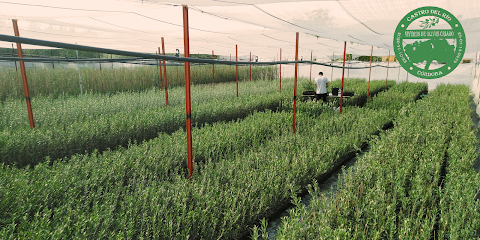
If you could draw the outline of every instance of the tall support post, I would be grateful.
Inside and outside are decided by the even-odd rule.
[[[480,83],[480,79],[477,75],[477,67],[479,60],[479,52],[476,52],[475,65],[475,74],[474,79],[476,78],[478,79],[477,84],[477,89]]]
[[[13,43],[12,44],[12,50],[13,56],[11,57],[15,57],[15,55]],[[16,69],[17,74],[18,73],[17,62],[18,61],[14,61]]]
[[[53,50],[50,50],[50,57],[53,57]],[[52,67],[54,70],[54,61],[52,61]],[[77,57],[78,59],[78,56]]]
[[[389,55],[387,61],[387,73],[386,77],[385,90],[387,89],[387,85],[388,75],[389,65],[390,53],[390,49],[389,51]]]
[[[83,91],[82,82],[81,75],[80,66],[79,68],[78,64],[77,62],[77,66],[79,78],[79,83],[81,94],[82,99],[83,97]],[[76,51],[76,55],[77,59],[79,58],[78,51],[77,49]]]
[[[347,74],[347,78],[349,78],[349,72],[351,65],[351,63],[348,64]]]
[[[370,82],[371,72],[372,57],[373,55],[373,47],[372,45],[371,52],[370,62],[369,77],[368,83],[367,94],[367,104],[369,101],[370,96],[369,93]]]
[[[331,76],[331,81],[333,81],[333,73],[334,67],[333,69],[333,64],[332,62]],[[333,63],[335,60],[335,55],[333,52]]]
[[[214,79],[215,73],[214,68],[214,64],[212,64],[212,84],[214,87]],[[214,52],[212,49],[212,60],[214,60]]]
[[[163,81],[162,66],[162,60],[158,60],[159,66],[159,71],[160,89],[163,90]],[[162,55],[161,50],[160,46],[159,48],[158,46],[158,55]]]
[[[167,81],[167,77],[166,64],[165,60],[163,60],[164,74],[164,85],[166,101],[166,105],[168,108],[168,98]],[[162,49],[162,53],[165,57],[165,55],[164,38],[162,37],[161,36]],[[188,14],[188,9],[187,11],[187,16]],[[187,18],[188,20],[188,15]],[[188,24],[187,25],[188,27]]]
[[[281,63],[280,66],[280,79],[279,83],[280,87],[280,93],[281,91],[281,86],[282,74]],[[280,47],[280,62],[281,60],[281,54],[282,50]]]
[[[475,73],[474,78],[476,78],[477,73],[477,69],[476,71],[477,68],[478,62],[479,57],[478,59],[478,52],[476,53],[475,66]],[[478,88],[478,83],[477,86]]]
[[[236,65],[236,93],[238,99],[238,65]],[[238,62],[238,45],[236,45],[236,62]]]
[[[99,70],[101,71],[102,70],[101,63],[99,60]],[[100,59],[100,53],[96,53],[98,54],[98,58]]]
[[[294,88],[293,107],[293,132],[295,135],[295,131],[296,109],[296,97],[297,83],[298,63],[295,63],[295,71],[294,84]],[[295,61],[298,61],[298,54],[299,36],[299,32],[296,32],[296,40],[295,57]]]
[[[252,72],[251,63],[250,65],[250,83],[252,79]],[[251,51],[250,53],[250,63],[251,61]]]
[[[399,81],[400,72],[400,68],[399,66],[398,71],[397,81]]]
[[[475,67],[475,72],[474,79],[477,78],[477,69],[476,71],[479,59],[479,52],[476,52]],[[478,81],[477,82],[477,88],[480,83],[480,80]]]
[[[191,94],[190,87],[191,83],[190,82],[190,62],[185,62],[185,83],[186,105],[186,120],[187,142],[187,157],[189,173],[189,178],[191,178],[193,173],[193,163],[192,158],[193,160],[192,141],[192,134],[191,111]],[[190,57],[189,48],[189,37],[188,14],[188,5],[182,5],[183,11],[183,20],[184,42],[184,57],[188,58]]]
[[[311,62],[310,67],[310,83],[312,80],[312,75],[311,77],[312,73],[312,68],[313,64]],[[311,61],[313,61],[313,49],[311,52]]]
[[[27,79],[26,71],[24,61],[19,61],[20,65],[21,73],[23,84],[26,101],[27,106],[27,110],[29,118],[29,121],[31,129],[35,128],[35,124],[34,121],[30,95],[29,93],[29,89]],[[19,33],[17,21],[16,19],[12,19],[14,31],[15,36],[19,37]],[[17,45],[17,53],[19,58],[23,58],[23,54],[22,50],[21,45],[20,43],[16,43]]]
[[[341,90],[340,105],[340,114],[342,113],[343,97],[344,80],[345,66],[346,49],[346,44],[347,44],[345,40],[344,45],[344,54],[343,61],[342,78]]]

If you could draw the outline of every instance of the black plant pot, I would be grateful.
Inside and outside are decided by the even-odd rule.
[[[332,95],[338,95],[339,88],[332,88]]]

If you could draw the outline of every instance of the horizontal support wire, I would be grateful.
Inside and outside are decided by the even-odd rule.
[[[289,64],[299,63],[302,64],[313,64],[336,68],[359,69],[364,69],[370,67],[347,67],[332,65],[328,63],[323,63],[311,61],[282,61],[260,62],[252,62],[230,61],[194,58],[179,57],[164,55],[152,54],[119,50],[86,46],[82,45],[73,44],[27,38],[0,34],[0,41],[13,42],[34,45],[77,50],[102,53],[136,57],[135,59],[129,58],[134,61],[149,59],[164,60],[180,62],[185,62],[205,64],[241,65],[255,65],[259,66],[266,65]],[[85,61],[95,62],[102,61],[109,62],[128,61],[124,59],[110,59],[112,60],[95,58],[86,59],[66,58],[26,58],[4,57],[0,57],[0,60],[11,61],[18,61],[31,62],[39,61],[48,62],[62,61],[71,62],[78,62]],[[388,67],[380,65],[375,65],[371,67],[399,68],[399,66],[393,67]],[[157,64],[148,64],[151,65],[159,65]]]
[[[85,58],[61,58],[39,57],[31,57],[27,58],[11,57],[0,57],[0,60],[9,61],[14,61],[35,62],[118,62],[137,61],[148,60],[150,59],[138,58]]]

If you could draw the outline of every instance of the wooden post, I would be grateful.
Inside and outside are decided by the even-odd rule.
[[[163,90],[163,80],[162,67],[161,63],[162,65],[162,60],[158,60],[159,66],[159,77],[161,90]],[[162,48],[158,47],[158,55],[161,55],[161,49]]]
[[[214,64],[212,64],[212,77],[213,87],[214,85],[214,75],[215,71],[214,70]],[[212,49],[212,60],[214,60],[214,52]]]
[[[11,57],[16,57],[13,55],[15,55],[13,43],[12,44],[12,50],[13,56]],[[17,62],[18,61],[14,61],[16,69],[17,74],[18,73]]]
[[[250,65],[250,83],[252,79],[252,72],[251,63]],[[250,53],[250,63],[251,61],[251,51]]]
[[[310,83],[312,80],[312,76],[311,78],[312,72],[312,68],[313,64],[311,62],[310,67]],[[311,61],[313,61],[313,49],[311,52]]]
[[[349,70],[351,66],[351,64],[350,62],[347,70],[347,78],[349,78]]]
[[[398,69],[398,72],[397,81],[399,81],[400,70],[400,66]]]
[[[237,97],[237,99],[239,94],[238,93],[238,65],[236,65],[236,91]],[[238,45],[236,45],[236,62],[238,62]]]
[[[331,81],[333,81],[333,69],[334,71],[333,65],[335,60],[335,56],[333,52],[333,55],[332,67],[331,74]]]
[[[386,78],[385,91],[387,88],[387,83],[388,77],[389,63],[390,53],[390,49],[389,51],[389,55],[387,61],[387,73]]]
[[[347,44],[345,40],[344,45],[344,54],[343,63],[342,80],[341,89],[340,106],[340,114],[342,113],[343,97],[344,78],[345,66],[346,49],[346,44]]]
[[[166,103],[167,108],[168,106],[168,98],[167,81],[167,77],[166,64],[165,60],[163,60],[164,70],[164,85],[165,91]],[[162,48],[162,52],[165,57],[165,55],[164,39],[162,36],[161,38]],[[188,14],[188,9],[187,11],[187,16]],[[188,24],[187,22],[187,26],[188,28]],[[187,32],[188,34],[188,30],[187,28]],[[188,20],[188,15],[187,18]]]
[[[50,54],[51,56],[50,57],[54,56],[53,55],[53,50],[50,50]],[[54,61],[52,61],[52,67],[54,70]],[[78,56],[77,57],[78,59]]]
[[[26,71],[24,61],[19,61],[20,65],[21,73],[23,84],[26,101],[27,106],[27,110],[29,118],[29,121],[31,129],[35,128],[35,125],[33,115],[32,107],[31,105],[31,101],[27,79]],[[19,33],[17,21],[16,19],[12,19],[14,30],[14,32],[15,36],[19,37]],[[17,53],[19,58],[23,58],[23,54],[22,50],[21,45],[20,43],[16,43],[17,45]]]
[[[373,54],[373,47],[372,45],[371,52],[370,62],[369,77],[368,83],[367,94],[367,104],[369,101],[369,97],[370,99],[369,92],[370,83],[371,71],[372,58]]]
[[[77,61],[77,66],[79,78],[79,83],[81,94],[82,99],[83,97],[83,89],[82,84],[81,73],[79,65],[78,67],[79,63]],[[76,55],[77,59],[79,58],[78,51],[77,49],[76,51]]]
[[[282,77],[281,72],[282,74],[281,69],[281,63],[280,65],[280,83],[279,81],[280,89],[280,93],[281,91],[281,83]],[[281,60],[281,51],[282,53],[281,49],[282,50],[280,47],[280,62]]]
[[[295,128],[296,110],[296,99],[297,81],[297,73],[298,65],[299,64],[295,63],[295,72],[294,81],[294,85],[293,110],[293,132],[295,135]],[[296,32],[296,40],[295,57],[295,61],[298,61],[298,52],[299,38],[299,34],[300,33]]]
[[[193,173],[193,162],[192,139],[192,134],[191,111],[191,107],[190,74],[190,62],[185,62],[185,83],[186,105],[186,120],[187,142],[187,160],[189,172],[189,178],[191,178]],[[182,5],[183,11],[183,20],[184,42],[184,57],[188,58],[190,57],[189,50],[189,37],[188,14],[188,5]]]
[[[101,63],[99,60],[99,70],[101,71],[102,70]],[[100,53],[98,53],[98,57],[100,60]]]

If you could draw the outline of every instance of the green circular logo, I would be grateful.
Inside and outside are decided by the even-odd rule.
[[[428,6],[415,9],[402,18],[396,28],[393,41],[395,54],[397,59],[401,65],[406,71],[415,76],[426,79],[431,79],[443,77],[453,71],[458,65],[462,61],[465,50],[466,42],[464,30],[457,18],[442,8]]]

